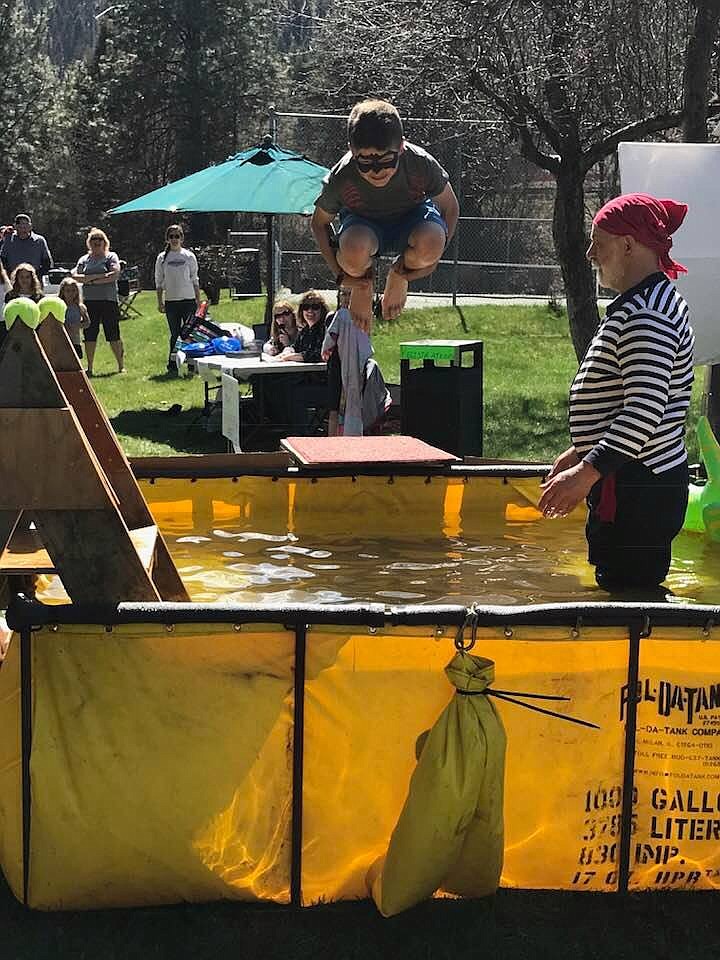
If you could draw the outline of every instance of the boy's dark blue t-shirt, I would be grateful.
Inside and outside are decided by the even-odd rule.
[[[323,189],[315,204],[331,216],[346,208],[360,216],[375,220],[395,220],[402,217],[426,199],[438,196],[449,182],[448,174],[435,158],[422,148],[406,141],[405,150],[401,153],[397,171],[385,186],[377,187],[370,184],[361,176],[349,151],[342,158],[329,172],[324,181]]]

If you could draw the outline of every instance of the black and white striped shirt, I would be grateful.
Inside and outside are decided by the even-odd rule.
[[[687,304],[664,273],[655,273],[612,301],[589,347],[571,387],[569,402],[569,423],[572,442],[578,454],[605,476],[632,460],[639,460],[657,475],[680,464],[687,458],[684,439],[686,418],[693,380],[693,358],[694,338]]]

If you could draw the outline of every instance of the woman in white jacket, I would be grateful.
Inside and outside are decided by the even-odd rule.
[[[169,330],[169,350],[167,366],[168,372],[175,372],[176,368],[171,359],[183,323],[192,317],[200,304],[200,295],[197,260],[193,252],[183,247],[184,233],[180,224],[171,224],[166,231],[166,249],[158,255],[155,267],[155,277],[158,305],[158,310],[165,314]]]

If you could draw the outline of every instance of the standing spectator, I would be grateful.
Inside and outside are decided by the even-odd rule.
[[[15,217],[13,234],[4,236],[0,252],[0,259],[8,272],[12,272],[21,263],[31,263],[42,283],[42,278],[53,265],[53,260],[44,237],[32,231],[32,222],[29,214],[21,213]]]
[[[193,316],[200,304],[200,294],[197,259],[192,251],[183,247],[184,233],[180,224],[171,224],[166,231],[166,249],[157,256],[155,268],[155,279],[159,312],[165,314],[169,330],[169,350],[167,366],[168,373],[176,373],[177,369],[171,358],[183,324]]]
[[[5,289],[4,300],[6,304],[17,297],[26,297],[36,302],[42,298],[42,290],[40,282],[33,266],[28,263],[20,263],[13,271],[9,279],[10,289]],[[4,322],[0,322],[0,344],[4,340],[7,330]],[[3,269],[3,274],[8,278]]]
[[[93,376],[93,366],[99,329],[102,324],[105,339],[109,344],[117,363],[118,373],[125,373],[123,344],[120,338],[119,325],[118,289],[117,280],[120,273],[120,262],[117,254],[109,249],[109,239],[102,229],[94,227],[89,232],[86,243],[88,253],[79,259],[71,278],[82,284],[84,301],[89,315],[90,323],[85,332],[85,340],[87,355],[87,376]]]
[[[11,283],[7,273],[1,261],[0,262],[0,299],[4,300],[5,296],[11,289]]]

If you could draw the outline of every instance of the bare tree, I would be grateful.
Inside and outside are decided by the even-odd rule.
[[[664,0],[451,0],[442,4],[424,0],[339,0],[316,39],[327,67],[325,96],[341,94],[347,102],[366,93],[383,93],[423,113],[435,109],[467,117],[490,111],[505,127],[524,157],[553,176],[557,186],[553,216],[554,245],[564,281],[572,340],[578,357],[582,356],[598,324],[594,279],[585,257],[587,241],[586,179],[595,166],[613,154],[621,140],[635,140],[679,126],[683,93],[675,82],[682,69],[689,3]]]
[[[594,277],[584,255],[587,244],[585,182],[594,166],[614,154],[620,141],[640,139],[676,126],[680,120],[680,95],[669,81],[680,50],[675,28],[678,8],[636,0],[512,0],[494,7],[492,18],[483,17],[484,35],[476,45],[470,80],[474,88],[495,107],[507,122],[523,156],[554,175],[557,187],[553,218],[554,243],[565,286],[571,335],[578,359],[583,355],[598,323]]]

